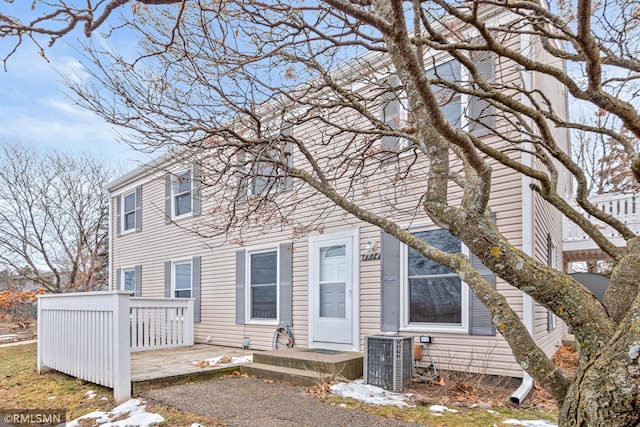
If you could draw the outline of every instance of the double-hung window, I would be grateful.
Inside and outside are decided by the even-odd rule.
[[[279,133],[273,137],[265,147],[256,147],[256,151],[243,153],[237,157],[239,167],[237,172],[239,189],[238,199],[242,200],[249,196],[256,196],[283,191],[289,188],[291,184],[291,179],[287,174],[287,168],[293,165],[293,145],[289,139],[292,134],[292,125],[285,123]]]
[[[130,292],[132,296],[139,297],[141,296],[141,265],[137,265],[133,267],[121,268],[116,269],[116,287],[117,289]]]
[[[136,276],[134,267],[129,269],[122,269],[122,290],[129,291],[135,294],[136,288]]]
[[[434,94],[440,105],[443,114],[449,123],[455,127],[461,128],[461,121],[462,105],[460,93],[448,88],[444,85],[434,85]],[[431,79],[438,79],[452,83],[457,85],[461,85],[461,64],[456,60],[451,60],[435,67],[427,70],[427,77]]]
[[[468,289],[453,270],[445,266],[430,260],[411,248],[405,246],[404,257],[404,311],[405,325],[412,327],[421,327],[434,330],[455,330],[464,331],[468,326]],[[433,230],[417,231],[412,234],[432,246],[449,253],[458,253],[462,251],[462,242],[447,231],[442,229],[431,229]]]
[[[247,282],[249,285],[247,288],[248,293],[247,298],[249,316],[251,320],[277,320],[278,316],[278,251],[276,247],[273,249],[247,252]]]
[[[142,189],[140,185],[134,189],[124,192],[116,197],[116,208],[117,236],[130,232],[141,231],[142,221],[141,199]]]
[[[192,172],[187,170],[176,174],[173,176],[172,193],[173,217],[178,217],[192,213]]]
[[[178,298],[192,298],[192,265],[191,261],[173,262],[173,297]]]
[[[136,229],[136,190],[122,196],[122,211],[121,215],[123,223],[123,230],[124,232]]]

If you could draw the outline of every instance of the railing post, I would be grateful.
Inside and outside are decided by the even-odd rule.
[[[130,343],[129,333],[130,323],[130,295],[122,293],[113,294],[114,302],[113,324],[114,344],[113,348],[114,366],[114,399],[119,403],[129,399],[131,395]]]
[[[38,295],[37,318],[37,370],[38,374],[41,374],[43,363],[42,365],[43,351],[43,342],[45,338],[43,334],[43,319],[42,315],[43,311],[42,309],[43,301]]]
[[[185,336],[184,341],[186,345],[190,346],[194,344],[194,318],[195,314],[194,307],[194,300],[190,298],[187,305],[188,309],[188,315],[185,316],[184,322],[185,328],[185,332],[184,330]]]

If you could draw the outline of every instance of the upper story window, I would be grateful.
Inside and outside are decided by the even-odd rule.
[[[242,200],[248,196],[256,196],[285,190],[290,187],[291,183],[290,177],[288,177],[285,169],[292,166],[293,162],[292,158],[293,150],[293,146],[291,142],[287,140],[292,134],[292,126],[287,124],[282,127],[280,134],[276,135],[266,148],[258,153],[247,153],[237,158],[241,166],[238,171],[239,181],[239,191],[238,198]]]
[[[170,173],[165,176],[165,223],[170,223],[172,219],[193,215],[194,216],[199,215],[201,211],[201,175],[202,173],[200,164],[194,164],[191,169]]]
[[[176,217],[188,214],[192,212],[192,179],[190,171],[185,171],[175,175],[173,178],[173,191],[172,195],[173,207],[173,216]]]
[[[441,111],[449,123],[456,128],[464,128],[479,137],[489,134],[495,126],[495,109],[487,99],[473,96],[464,96],[443,84],[433,84],[434,94],[440,105]],[[408,126],[412,118],[406,94],[402,88],[400,80],[396,74],[391,74],[386,83],[386,92],[382,94],[381,99],[382,104],[380,120],[392,129],[401,129]],[[459,86],[469,86],[469,79],[458,60],[451,59],[427,70],[426,74],[429,79],[438,79],[443,82],[450,82]],[[487,81],[491,82],[495,80],[495,70],[494,57],[491,52],[478,51],[471,53],[470,57],[478,72],[480,77]],[[393,135],[384,135],[381,140],[383,148],[389,152],[401,152],[407,148],[410,140]]]
[[[132,191],[131,193],[127,194],[123,197],[123,201],[122,205],[123,209],[122,215],[123,221],[123,231],[127,231],[132,230],[136,228],[136,217],[135,213],[136,207],[136,192]]]
[[[467,325],[468,301],[468,288],[462,282],[455,272],[447,267],[426,258],[413,249],[405,246],[404,255],[404,300],[405,324],[409,326],[416,326],[434,330],[466,330]],[[411,233],[432,246],[449,253],[459,253],[462,249],[461,241],[444,229],[434,229]]]
[[[135,231],[141,231],[142,214],[141,207],[141,186],[135,187],[135,189],[117,196],[117,219],[116,223],[118,236],[124,233]]]

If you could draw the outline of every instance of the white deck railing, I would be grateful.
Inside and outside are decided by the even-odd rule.
[[[194,313],[193,309],[194,299],[131,298],[131,325],[130,344],[132,352],[186,346],[194,345],[193,325]]]
[[[131,391],[130,352],[193,345],[193,299],[130,298],[130,292],[116,291],[45,295],[38,296],[38,372],[46,367],[114,389],[114,400],[120,401],[129,399]]]
[[[634,232],[640,236],[640,193],[631,192],[629,193],[610,193],[593,196],[590,201],[603,211],[612,215],[624,223]],[[596,246],[585,232],[572,222],[564,218],[564,250],[578,250],[596,248]],[[625,242],[617,231],[607,224],[595,219],[585,213],[608,239],[618,246],[625,246]],[[583,213],[582,208],[576,208]]]

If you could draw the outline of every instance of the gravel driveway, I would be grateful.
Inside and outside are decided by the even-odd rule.
[[[408,423],[380,417],[322,402],[318,399],[304,394],[304,388],[278,383],[268,383],[261,379],[250,377],[228,377],[147,391],[141,395],[148,400],[198,414],[223,419],[226,425],[232,427],[249,427],[316,426],[320,427],[335,426],[385,426],[416,426],[421,424]]]

